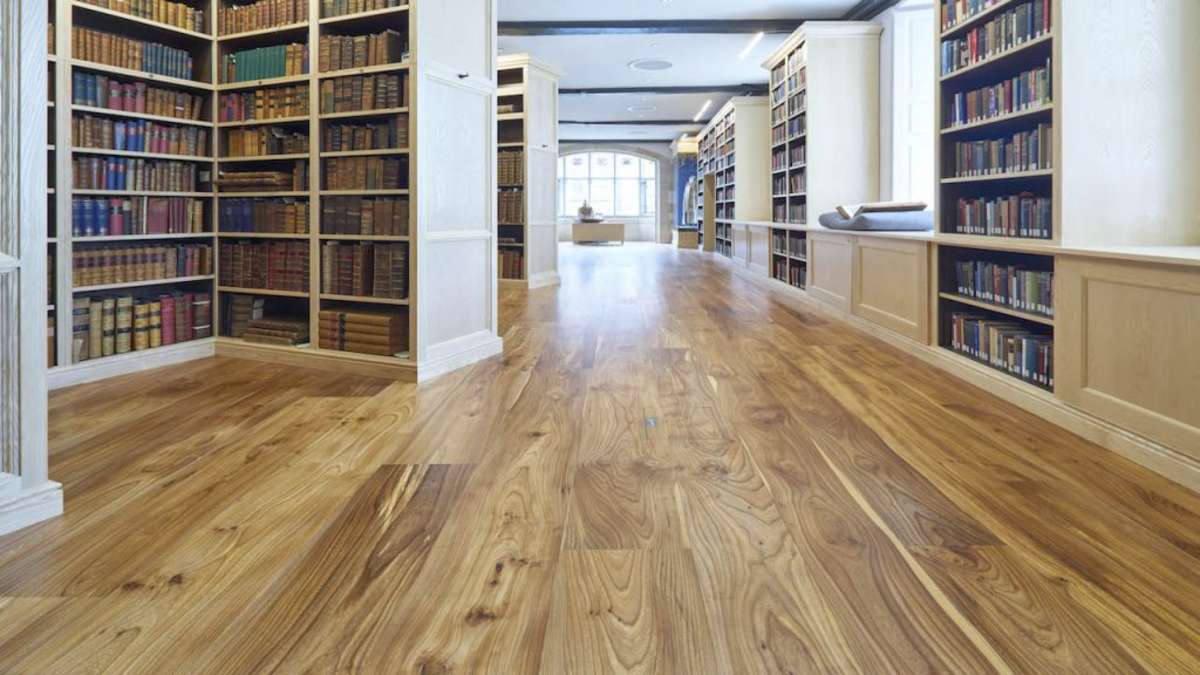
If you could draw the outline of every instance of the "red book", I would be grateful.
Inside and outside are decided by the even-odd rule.
[[[175,343],[175,307],[174,298],[170,295],[163,294],[159,299],[161,304],[161,323],[162,345],[168,345]]]

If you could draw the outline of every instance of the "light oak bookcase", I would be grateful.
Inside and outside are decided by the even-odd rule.
[[[713,246],[717,252],[727,257],[736,256],[735,249],[742,250],[749,244],[731,225],[735,219],[763,220],[769,217],[769,174],[765,150],[769,130],[767,97],[734,97],[720,109],[699,134],[698,178],[704,183],[698,200],[704,204],[698,216],[703,220],[711,218],[714,224]],[[713,176],[711,214],[708,208],[709,184],[703,178]]]
[[[495,187],[496,72],[494,3],[487,0],[444,0],[426,5],[416,2],[342,16],[321,16],[321,0],[310,0],[307,21],[230,35],[217,35],[217,11],[224,0],[201,0],[187,4],[206,11],[206,31],[192,31],[75,0],[54,0],[58,54],[50,59],[55,85],[53,94],[54,140],[58,154],[54,179],[56,250],[55,296],[58,363],[49,373],[52,388],[215,354],[221,354],[419,381],[500,352],[502,344],[496,332]],[[152,193],[163,196],[190,196],[205,200],[207,233],[157,237],[210,243],[218,262],[220,242],[231,239],[300,239],[310,244],[308,292],[219,287],[220,270],[208,277],[163,281],[163,289],[188,288],[213,294],[213,338],[71,364],[71,299],[80,290],[71,286],[71,201],[73,196],[104,191],[71,190],[70,139],[72,112],[89,112],[113,118],[151,118],[165,123],[198,125],[210,130],[210,146],[206,155],[179,159],[199,164],[214,178],[220,169],[265,167],[302,160],[308,163],[308,187],[301,191],[248,192]],[[379,118],[407,113],[409,148],[361,154],[408,156],[408,189],[367,191],[322,191],[322,164],[326,159],[360,153],[322,153],[321,132],[324,123]],[[309,115],[259,121],[309,133],[309,152],[292,155],[237,159],[221,157],[224,132],[245,123],[218,123],[219,96],[229,91],[308,84]],[[402,300],[321,294],[320,246],[331,239],[387,241],[409,246],[409,296]],[[107,110],[71,110],[71,73],[76,69],[200,93],[209,99],[204,119],[190,122]],[[311,343],[300,348],[265,345],[219,336],[222,299],[229,291],[300,300],[310,322]],[[195,60],[194,81],[78,61],[70,53],[72,26],[76,23],[190,50]],[[332,307],[408,308],[410,351],[392,358],[318,348],[318,312]],[[351,195],[408,197],[410,218],[408,236],[321,235],[321,199]],[[220,200],[249,197],[285,197],[309,201],[309,233],[301,235],[237,233],[219,234]],[[409,55],[402,63],[321,73],[317,44],[323,34],[366,34],[397,26],[408,32]],[[408,104],[405,108],[320,115],[320,82],[333,77],[384,72],[404,74]],[[229,50],[291,43],[309,44],[309,72],[303,75],[234,83],[216,82],[221,55]]]

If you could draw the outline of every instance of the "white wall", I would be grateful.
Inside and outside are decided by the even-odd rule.
[[[884,28],[881,40],[880,67],[880,197],[884,200],[920,200],[932,206],[935,192],[935,176],[934,165],[936,113],[934,107],[935,28],[933,3],[928,0],[905,0],[875,18]]]
[[[645,241],[670,243],[674,226],[675,178],[670,143],[660,143],[632,142],[619,144],[609,143],[560,143],[559,150],[560,155],[596,150],[630,153],[658,161],[658,189],[659,193],[658,214],[653,218],[619,219],[627,224],[626,238],[630,241]],[[559,241],[569,241],[571,237],[571,226],[575,218],[560,216],[558,231]]]

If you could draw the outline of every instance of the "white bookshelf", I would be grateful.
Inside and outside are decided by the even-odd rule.
[[[714,251],[726,256],[745,258],[744,250],[749,244],[746,231],[733,228],[735,220],[766,220],[770,218],[769,125],[768,98],[759,97],[734,97],[722,107],[699,134],[698,178],[703,181],[706,176],[711,176],[713,214],[707,214],[707,200],[700,216],[705,219],[710,217],[715,224],[713,242]],[[708,200],[709,183],[705,180],[701,199]]]

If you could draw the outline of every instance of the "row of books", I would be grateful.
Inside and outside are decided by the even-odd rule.
[[[794,195],[795,194],[804,193],[806,190],[806,171],[800,170],[801,171],[791,173],[788,178],[789,182],[789,193]]]
[[[507,279],[515,279],[519,280],[525,278],[524,269],[524,250],[520,248],[514,248],[500,247],[498,250],[498,265],[500,278]]]
[[[194,126],[174,126],[146,120],[117,120],[89,115],[75,115],[72,119],[72,143],[76,147],[195,156],[207,154],[208,146],[208,130]]]
[[[72,354],[74,363],[98,358],[170,345],[212,336],[211,294],[176,292],[171,294],[145,295],[98,295],[75,297],[72,308]]]
[[[205,12],[201,9],[194,8],[182,2],[175,2],[171,0],[80,0],[87,4],[114,10],[119,12],[196,32],[206,32],[205,19]]]
[[[182,91],[158,87],[139,82],[126,82],[103,75],[76,70],[72,74],[72,103],[76,105],[177,118],[185,120],[201,120],[204,114],[205,100],[202,96]]]
[[[788,167],[787,153],[785,149],[782,147],[772,152],[771,163],[771,168],[772,172],[784,170]]]
[[[309,243],[305,241],[222,241],[220,247],[220,285],[226,286],[301,292],[309,292]]]
[[[364,111],[404,107],[408,105],[405,81],[403,74],[380,74],[376,75],[349,76],[327,79],[320,83],[320,112],[324,114],[330,113]]]
[[[1001,13],[982,25],[972,29],[961,37],[943,40],[941,44],[941,74],[945,76],[978,63],[1049,33],[1051,29],[1051,0],[1032,0]]]
[[[806,266],[802,263],[790,262],[785,258],[777,258],[773,264],[773,278],[777,280],[795,287],[803,289],[806,285]]]
[[[332,17],[403,6],[408,5],[410,0],[321,0],[321,17]]]
[[[941,26],[943,31],[953,28],[959,25],[975,16],[1009,0],[943,0],[941,4]]]
[[[407,197],[328,197],[321,200],[321,231],[326,234],[405,236],[409,235],[409,202]]]
[[[231,198],[219,200],[219,228],[221,232],[242,233],[278,233],[303,234],[308,232],[309,214],[309,204],[307,200],[299,200],[287,198]]]
[[[388,312],[356,309],[331,309],[321,310],[318,315],[319,342],[320,348],[383,356],[397,356],[409,351],[407,311]]]
[[[1052,101],[1052,92],[1050,58],[1044,67],[1028,70],[993,85],[954,94],[945,115],[944,126],[953,127],[986,120],[1048,104]]]
[[[293,162],[291,170],[233,171],[219,171],[217,183],[220,191],[224,193],[249,192],[304,191],[309,190],[308,160],[297,160]]]
[[[164,160],[150,160],[119,157],[76,157],[73,161],[73,184],[76,189],[87,190],[121,190],[195,192],[202,172],[195,163]]]
[[[300,84],[290,86],[265,88],[222,94],[219,103],[219,121],[226,122],[273,119],[308,116],[309,112],[309,84]]]
[[[408,161],[406,157],[344,157],[324,159],[324,189],[337,190],[404,189],[408,187]]]
[[[319,54],[321,71],[326,72],[401,62],[407,55],[407,39],[401,32],[391,29],[376,34],[364,35],[322,35],[319,39]]]
[[[807,204],[793,199],[788,205],[787,222],[791,224],[807,224]]]
[[[1025,324],[1011,320],[997,320],[979,314],[955,312],[950,314],[951,332],[950,346],[954,350],[1006,372],[1020,379],[1051,389],[1054,384],[1053,351],[1053,337],[1033,331]]]
[[[783,145],[788,139],[787,127],[785,125],[781,125],[772,128],[771,133],[771,141],[772,145]]]
[[[308,17],[309,0],[258,0],[249,4],[222,4],[217,12],[219,33],[223,35],[267,29],[306,21]]]
[[[1040,123],[1035,129],[1018,132],[1002,138],[957,142],[953,147],[955,163],[953,176],[958,177],[969,177],[1051,169],[1053,139],[1051,123]]]
[[[47,319],[47,368],[51,368],[55,367],[57,359],[56,351],[56,320],[54,311],[49,311]]]
[[[261,126],[251,128],[227,130],[225,137],[225,157],[253,157],[284,154],[305,153],[309,151],[308,134],[298,132],[289,132],[286,128],[275,126]]]
[[[789,154],[790,163],[792,167],[806,164],[806,144],[801,144],[797,145],[793,145],[790,149]]]
[[[309,56],[307,44],[294,43],[283,45],[275,45],[238,51],[223,55],[221,62],[221,82],[230,83],[302,75],[309,72]]]
[[[75,26],[72,30],[72,56],[76,59],[183,79],[192,79],[194,67],[192,56],[186,51],[157,43],[134,39],[110,33]]]
[[[526,219],[524,191],[520,189],[507,189],[498,191],[498,224],[524,224]]]
[[[806,238],[800,233],[794,232],[790,232],[786,230],[772,230],[772,250],[776,255],[806,257]]]
[[[805,111],[807,103],[807,95],[806,91],[802,90],[795,93],[789,98],[787,108],[789,117],[793,117]]]
[[[111,245],[80,247],[73,250],[73,282],[76,287],[158,280],[169,280],[175,278],[208,275],[213,273],[212,247],[208,244],[190,243],[175,244]]]
[[[789,140],[793,139],[805,133],[806,129],[806,114],[801,114],[800,116],[789,119],[787,126],[787,136]]]
[[[1053,285],[1053,271],[1026,269],[1019,265],[1006,264],[979,260],[955,261],[956,286],[957,294],[985,302],[1001,305],[1017,310],[1049,317],[1054,316]]]
[[[961,198],[957,199],[953,232],[963,234],[1042,239],[1053,239],[1052,216],[1052,198],[1026,192],[1014,195],[991,197]]]
[[[408,284],[408,245],[403,243],[389,244],[366,242],[349,242],[327,241],[321,246],[321,285],[322,293],[363,297],[402,299],[407,298]]]
[[[779,174],[772,177],[772,197],[779,197],[786,196],[787,192],[787,179],[786,174]]]
[[[524,184],[525,161],[524,160],[524,151],[519,150],[515,151],[502,151],[498,153],[498,183],[503,186],[519,186]]]
[[[100,198],[73,198],[72,203],[72,234],[77,238],[153,234],[180,234],[205,232],[204,201],[194,198],[136,196],[110,199]]]
[[[328,123],[322,131],[323,149],[330,152],[384,149],[400,149],[407,148],[409,143],[409,116],[402,113],[387,117],[386,121],[370,124],[346,124]]]

